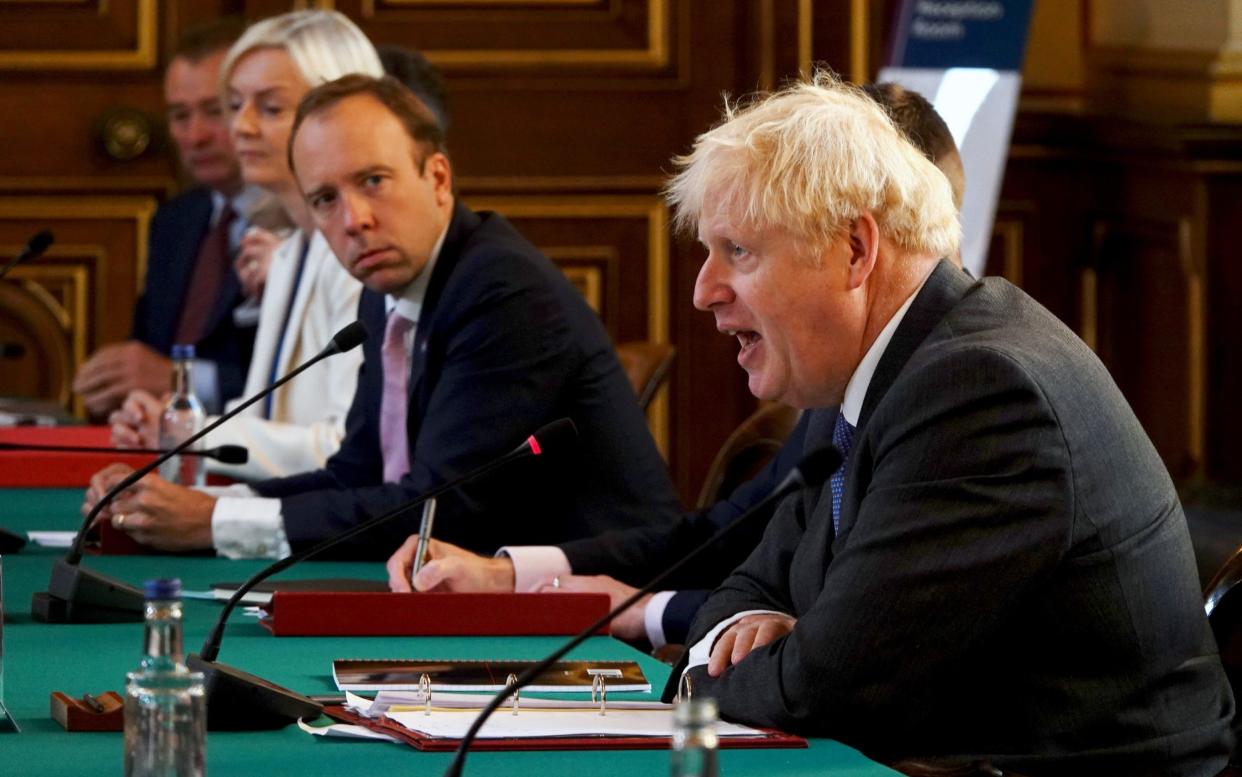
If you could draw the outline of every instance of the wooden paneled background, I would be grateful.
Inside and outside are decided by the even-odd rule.
[[[721,93],[739,94],[771,86],[819,61],[855,80],[868,79],[878,70],[894,3],[880,0],[319,0],[351,16],[375,41],[420,47],[446,74],[453,120],[450,141],[461,193],[472,206],[504,212],[563,268],[595,306],[613,338],[672,341],[680,350],[672,379],[649,416],[683,496],[693,498],[718,445],[756,405],[735,362],[736,346],[688,302],[702,253],[690,241],[671,236],[659,190],[669,159],[718,117]],[[1092,344],[1112,371],[1175,475],[1185,483],[1242,481],[1242,462],[1230,445],[1242,428],[1242,412],[1232,402],[1242,388],[1242,360],[1234,343],[1242,279],[1232,255],[1233,225],[1242,212],[1242,131],[1228,122],[1137,115],[1121,121],[1105,96],[1120,72],[1116,51],[1096,57],[1088,0],[1042,0],[1037,5],[1022,104],[988,269],[1024,286]],[[9,256],[36,230],[49,226],[58,238],[47,259],[21,268],[0,285],[0,340],[25,345],[26,357],[0,362],[0,394],[49,397],[74,408],[66,386],[75,366],[97,345],[124,338],[146,260],[143,235],[154,208],[179,187],[162,129],[160,74],[180,28],[224,12],[257,19],[294,7],[278,0],[0,0],[0,255]]]

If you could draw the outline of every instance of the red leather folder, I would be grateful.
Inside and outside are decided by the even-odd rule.
[[[100,555],[158,555],[163,553],[156,549],[138,542],[122,530],[112,527],[110,523],[105,522],[100,524],[96,530],[98,538],[98,542],[88,547],[88,552]]]
[[[260,623],[276,636],[454,636],[567,635],[577,633],[608,612],[610,601],[606,593],[408,593],[275,591],[269,604],[261,606],[266,613]],[[606,627],[598,633],[609,633]]]
[[[670,749],[671,737],[588,736],[578,737],[477,738],[470,746],[471,751],[585,750]],[[460,743],[460,739],[433,737],[408,729],[384,717],[374,719],[361,716],[339,705],[329,705],[324,708],[324,713],[335,720],[363,727],[390,735],[422,751],[440,752],[455,751]],[[764,730],[765,737],[719,737],[718,747],[722,749],[746,748],[757,749],[788,748],[805,748],[809,745],[804,738],[773,730]]]
[[[151,462],[154,456],[147,454],[108,453],[104,454],[27,451],[0,451],[0,487],[38,488],[85,487],[89,485],[91,476],[108,465],[119,462],[136,468]],[[110,429],[106,426],[63,426],[59,427],[16,427],[0,429],[0,442],[22,444],[111,447]]]

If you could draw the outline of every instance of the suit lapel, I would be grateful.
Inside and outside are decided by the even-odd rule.
[[[420,312],[411,356],[408,389],[411,408],[419,400],[431,341],[437,334],[435,330],[435,315],[440,304],[444,289],[461,255],[468,238],[478,227],[481,221],[478,215],[459,202],[454,205],[453,214],[426,290]],[[417,421],[422,415],[411,411],[407,416],[407,426],[413,439],[418,427]]]
[[[857,506],[861,500],[854,497],[860,479],[855,470],[867,421],[898,377],[913,354],[931,332],[977,281],[949,262],[942,260],[933,271],[902,320],[880,359],[867,390],[854,437],[854,445],[849,456],[844,495],[841,501],[840,530],[833,541],[833,550],[839,550],[839,542],[847,536],[857,516]]]
[[[862,431],[875,408],[883,398],[911,356],[932,330],[976,282],[964,272],[949,262],[941,260],[917,295],[897,329],[880,359],[865,395],[857,426],[855,440]]]

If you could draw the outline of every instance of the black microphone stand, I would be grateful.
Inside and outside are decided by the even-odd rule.
[[[35,592],[32,599],[32,615],[36,621],[51,623],[139,622],[143,617],[144,592],[130,584],[84,568],[80,564],[86,535],[100,511],[120,493],[157,468],[164,462],[183,451],[247,408],[324,358],[357,346],[366,338],[366,330],[361,322],[354,322],[337,333],[328,347],[269,386],[150,463],[136,470],[111,489],[98,501],[85,518],[68,553],[54,564],[47,592]]]
[[[527,685],[570,651],[584,642],[621,613],[628,609],[670,577],[770,504],[797,490],[822,481],[840,466],[842,456],[834,447],[825,447],[805,456],[798,466],[769,494],[759,503],[727,524],[684,557],[655,577],[612,610],[584,629],[559,648],[536,664],[529,667],[512,683],[500,690],[480,712],[461,740],[453,759],[444,772],[445,777],[460,777],[470,745],[487,719],[511,695]]]
[[[216,662],[227,619],[236,606],[254,586],[281,571],[409,512],[430,500],[485,475],[515,459],[530,455],[541,455],[544,448],[555,447],[577,433],[571,420],[560,419],[540,429],[518,448],[467,473],[426,492],[415,499],[379,516],[371,518],[337,535],[328,538],[305,550],[277,561],[256,573],[239,586],[227,602],[198,654],[187,656],[187,667],[204,674],[206,688],[209,730],[265,730],[283,727],[300,718],[319,716],[323,706],[306,697],[230,666]]]
[[[0,442],[0,451],[49,452],[132,455],[161,454],[168,453],[170,449],[150,448],[126,448],[8,443]],[[204,450],[183,450],[178,455],[213,459],[225,464],[236,465],[245,464],[248,459],[248,450],[243,446],[227,444]]]
[[[36,258],[45,252],[47,248],[51,246],[54,241],[54,234],[49,230],[43,230],[32,237],[11,261],[6,264],[0,271],[0,279],[2,279],[14,268],[20,264],[31,259]]]

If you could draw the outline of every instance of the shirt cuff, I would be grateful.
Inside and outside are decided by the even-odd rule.
[[[257,496],[256,492],[246,484],[240,483],[221,486],[207,486],[197,487],[196,490],[218,499],[224,497],[248,498]]]
[[[280,499],[222,497],[217,499],[212,516],[213,544],[218,554],[231,559],[252,558],[279,559],[289,555],[291,551],[283,525]]]
[[[497,550],[496,557],[507,556],[513,563],[515,578],[514,591],[519,592],[533,592],[556,576],[571,574],[572,570],[566,554],[557,546],[506,546]]]
[[[708,664],[711,651],[719,635],[735,622],[749,615],[770,613],[775,614],[785,614],[778,611],[758,609],[739,612],[727,619],[720,622],[689,650],[687,665],[682,675],[694,668]]]
[[[653,594],[644,610],[644,625],[647,636],[653,650],[665,646],[666,640],[663,625],[663,615],[668,603],[676,593],[676,591],[661,591]]]

